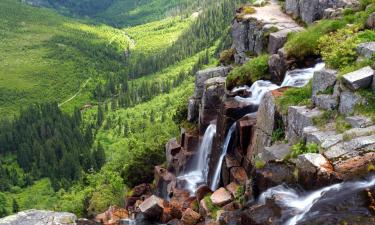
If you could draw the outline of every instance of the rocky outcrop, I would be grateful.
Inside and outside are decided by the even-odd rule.
[[[360,5],[358,0],[285,0],[285,9],[286,13],[291,15],[295,18],[300,18],[304,22],[309,24],[317,20],[322,19],[326,11],[327,16],[327,9],[331,9],[330,11],[340,8],[356,8]]]
[[[62,212],[58,212],[39,210],[26,210],[28,211],[23,211],[11,216],[6,217],[0,219],[0,224],[3,225],[58,225],[76,225],[77,218],[74,214],[70,213]]]
[[[353,72],[343,75],[343,79],[346,86],[350,88],[351,90],[355,91],[359,89],[364,89],[370,87],[372,84],[373,78],[375,75],[375,71],[369,66],[363,68]]]

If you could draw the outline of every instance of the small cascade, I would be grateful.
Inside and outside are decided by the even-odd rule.
[[[350,196],[359,191],[362,191],[367,188],[375,187],[375,175],[371,175],[367,180],[346,182],[341,183],[332,185],[307,194],[305,193],[300,193],[294,189],[289,187],[285,185],[281,185],[271,188],[265,192],[260,196],[258,200],[260,204],[266,204],[266,199],[277,199],[277,204],[283,208],[284,214],[291,215],[284,224],[287,225],[295,225],[304,220],[305,216],[306,218],[313,207],[314,206],[320,204],[318,203],[326,204],[325,202],[333,201],[338,198],[346,196]],[[319,213],[313,212],[309,217],[319,217]]]
[[[200,184],[207,183],[207,179],[209,167],[209,157],[212,151],[212,147],[213,139],[216,133],[216,125],[211,123],[206,130],[201,144],[197,153],[193,157],[190,162],[190,167],[186,169],[185,173],[177,178],[178,180],[186,182],[185,183],[183,188],[193,193]]]
[[[266,93],[270,91],[275,90],[281,87],[302,87],[306,85],[312,78],[315,72],[321,70],[325,67],[325,63],[317,63],[314,67],[310,68],[300,69],[291,70],[286,73],[284,80],[280,86],[276,85],[269,81],[261,80],[255,81],[250,88],[246,86],[241,87],[237,87],[232,90],[233,93],[239,90],[246,90],[251,93],[251,96],[247,98],[239,97],[241,96],[236,96],[235,99],[240,102],[244,102],[248,104],[259,105],[263,97]]]
[[[220,181],[221,169],[223,162],[224,158],[227,153],[230,141],[234,132],[236,127],[236,123],[234,123],[230,128],[225,139],[225,140],[219,160],[215,168],[213,177],[211,183],[211,187],[210,187],[213,191],[217,190]]]

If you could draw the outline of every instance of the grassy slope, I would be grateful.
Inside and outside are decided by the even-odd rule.
[[[122,31],[104,25],[96,26],[88,25],[60,16],[49,10],[30,7],[22,4],[15,0],[1,0],[0,5],[0,50],[0,96],[0,115],[13,113],[22,106],[34,102],[56,101],[61,102],[74,94],[79,89],[81,84],[91,76],[96,77],[112,71],[110,69],[94,70],[102,64],[95,55],[98,48],[108,48],[111,55],[119,55],[128,45],[129,41]],[[111,59],[114,63],[119,64],[118,59]]]

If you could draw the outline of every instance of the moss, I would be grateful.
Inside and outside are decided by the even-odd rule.
[[[220,60],[219,58],[220,63],[224,64],[225,65],[229,65],[234,62],[235,49],[231,48],[232,49],[225,50],[220,53]]]
[[[291,149],[292,151],[289,157],[292,158],[297,158],[299,155],[309,153],[318,153],[319,151],[319,146],[315,143],[308,143],[307,145],[301,141],[302,142],[296,143],[298,144],[293,145]]]
[[[324,111],[323,114],[317,117],[313,118],[313,122],[315,126],[317,126],[321,128],[324,128],[326,124],[330,122],[337,114],[337,111],[333,110],[326,110],[328,111]]]
[[[255,165],[256,169],[262,169],[264,168],[266,163],[261,159],[257,156],[256,156],[254,160],[255,160]]]
[[[358,114],[366,116],[370,118],[375,122],[375,94],[369,89],[362,89],[364,90],[359,90],[358,92],[365,100],[363,104],[360,104],[355,107],[355,113]]]
[[[227,87],[230,89],[236,86],[242,86],[240,85],[250,84],[262,78],[263,78],[267,77],[268,73],[268,62],[269,56],[267,55],[262,55],[252,59],[241,66],[237,67],[234,68],[229,74],[227,78]]]
[[[212,196],[210,195],[208,195],[204,197],[204,200],[207,208],[211,214],[212,219],[213,218],[217,218],[217,213],[220,209],[221,208],[213,204],[213,202],[212,202],[210,197]]]
[[[244,194],[245,194],[245,190],[244,186],[240,185],[237,189],[235,193],[235,201],[241,205],[243,205],[245,203],[245,199]]]
[[[289,106],[300,105],[311,105],[312,85],[310,81],[307,85],[301,88],[290,88],[285,91],[281,97],[276,98],[276,102],[281,111],[284,115],[287,114]]]
[[[341,133],[342,133],[352,128],[350,124],[347,121],[346,123],[345,116],[343,115],[339,115],[335,118],[334,122],[335,120],[335,126],[336,132]]]

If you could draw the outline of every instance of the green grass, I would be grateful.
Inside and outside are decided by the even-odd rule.
[[[58,15],[50,10],[30,7],[13,0],[2,0],[0,4],[0,27],[1,31],[0,36],[0,63],[0,115],[10,115],[18,111],[20,107],[35,102],[57,101],[61,102],[67,99],[80,89],[81,85],[90,77],[99,79],[111,73],[117,73],[122,64],[122,54],[129,44],[129,38],[124,35],[122,31],[103,25],[87,25]],[[84,95],[79,104],[88,101],[88,96]]]
[[[312,85],[311,81],[310,83],[305,86],[301,88],[289,88],[285,91],[284,91],[283,95],[277,98],[276,101],[277,104],[283,114],[287,114],[290,106],[302,105],[306,105],[307,106],[311,105]]]

